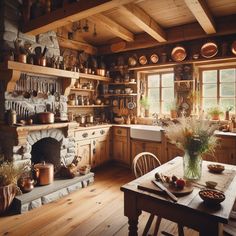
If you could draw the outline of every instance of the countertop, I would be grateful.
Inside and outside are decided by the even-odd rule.
[[[236,137],[236,133],[230,132],[226,132],[218,131],[218,130],[214,132],[215,135],[222,136]]]

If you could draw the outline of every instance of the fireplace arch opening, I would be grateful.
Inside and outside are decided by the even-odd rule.
[[[31,162],[35,164],[38,163],[40,163],[44,161],[48,163],[52,163],[54,166],[55,167],[59,167],[60,165],[60,151],[61,143],[55,139],[54,138],[46,137],[48,138],[44,138],[38,141],[32,145],[31,158]]]

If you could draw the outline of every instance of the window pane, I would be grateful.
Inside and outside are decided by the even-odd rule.
[[[235,95],[235,84],[233,83],[224,83],[220,84],[220,96],[225,97],[234,97]]]
[[[150,103],[153,103],[159,101],[160,99],[159,100],[160,96],[159,89],[157,88],[151,88],[153,89],[149,89],[148,92],[148,96]]]
[[[160,87],[160,75],[156,74],[158,75],[152,75],[148,76],[148,87]]]
[[[174,100],[174,88],[162,88],[162,100]]]
[[[203,94],[203,97],[217,97],[217,84],[203,84],[203,92],[202,90]]]
[[[207,111],[207,109],[213,106],[216,106],[217,104],[217,99],[211,98],[204,98],[203,101],[203,110],[206,111]]]
[[[167,114],[171,113],[170,112],[170,107],[169,109],[170,105],[170,102],[168,101],[163,101],[162,106],[162,113]]]
[[[149,111],[151,115],[156,112],[156,113],[160,113],[160,107],[159,109],[160,103],[156,103],[158,102],[154,103],[151,103]]]
[[[210,70],[208,71],[203,71],[203,83],[217,83],[217,70]]]
[[[222,109],[225,110],[231,106],[233,106],[233,108],[231,112],[235,112],[235,100],[234,98],[230,98],[224,99],[226,98],[221,98],[220,101],[220,107],[224,108]]]
[[[220,82],[235,82],[235,69],[223,69],[225,70],[220,70]]]
[[[162,74],[162,87],[173,87],[174,85],[174,75],[173,73],[169,73],[167,74]]]

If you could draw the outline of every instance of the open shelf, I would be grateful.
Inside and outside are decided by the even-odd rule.
[[[95,92],[95,89],[90,89],[76,88],[71,88],[71,91],[78,91],[91,92]]]
[[[47,67],[40,66],[36,65],[22,63],[14,61],[8,61],[0,67],[3,70],[10,70],[17,71],[25,73],[41,75],[48,76],[58,77],[69,78],[73,78],[77,79],[80,77],[80,73],[78,72],[69,71],[65,70]]]
[[[120,82],[116,83],[109,83],[109,85],[135,85],[138,83],[134,82]]]
[[[68,105],[68,108],[100,108],[109,107],[109,105]]]
[[[177,83],[190,83],[195,81],[193,80],[178,80],[173,82]]]
[[[103,94],[99,96],[108,97],[113,97],[118,96],[116,97],[122,96],[120,97],[129,96],[137,96],[137,93],[133,93],[129,94]]]
[[[80,76],[78,77],[82,78],[96,80],[106,82],[110,82],[111,80],[111,78],[107,77],[100,76],[98,75],[83,73],[79,73]]]

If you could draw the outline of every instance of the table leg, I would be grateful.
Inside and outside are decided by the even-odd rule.
[[[129,227],[128,226],[129,232],[129,236],[137,236],[138,234],[138,218],[136,219],[132,219],[130,217],[128,221]]]
[[[124,195],[124,210],[125,216],[129,217],[128,218],[128,220],[129,228],[128,226],[129,232],[129,236],[137,236],[138,234],[138,220],[139,216],[141,213],[141,211],[137,209],[137,200],[136,196],[127,192],[125,192]]]
[[[220,223],[216,223],[214,224],[209,225],[207,224],[205,228],[206,229],[203,229],[201,230],[199,235],[202,236],[222,236],[223,234],[223,225]]]

